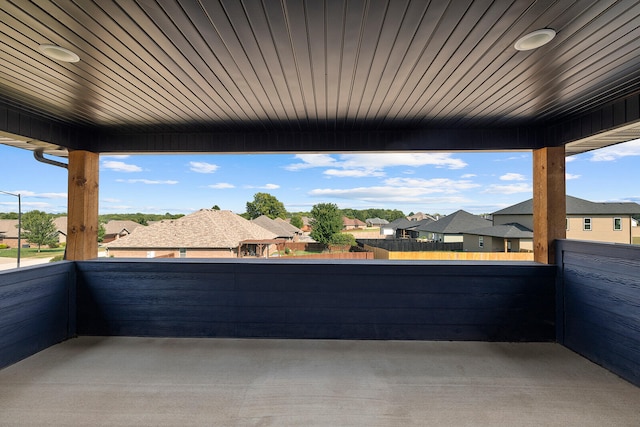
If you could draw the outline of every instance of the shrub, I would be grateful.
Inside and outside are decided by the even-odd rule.
[[[7,249],[8,247],[8,245],[4,244],[0,244],[0,249]]]
[[[347,246],[356,246],[357,244],[355,238],[352,234],[346,233],[337,233],[332,235],[329,242],[333,245],[342,246],[342,245]]]
[[[60,255],[58,255],[52,258],[49,262],[55,262],[62,261],[64,259],[64,255],[62,254]]]

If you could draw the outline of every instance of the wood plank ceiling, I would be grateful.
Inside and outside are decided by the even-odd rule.
[[[580,114],[640,90],[640,1],[586,0],[493,1],[485,0],[261,0],[0,0],[0,101],[25,108],[61,122],[107,129],[154,129],[174,131],[252,127],[266,131],[314,129],[481,128],[544,125]],[[512,46],[523,34],[542,28],[554,28],[558,34],[552,42],[537,50],[517,51]],[[37,46],[49,43],[70,49],[81,57],[77,63],[59,63],[43,55]]]

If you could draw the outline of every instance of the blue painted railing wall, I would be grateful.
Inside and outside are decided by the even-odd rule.
[[[525,341],[555,341],[555,267],[531,263],[488,263],[368,262],[248,260],[225,261],[221,260],[160,260],[106,260],[77,262],[78,296],[78,335],[97,335],[205,337],[273,337],[298,338]]]
[[[30,267],[0,272],[0,368],[16,362],[41,350],[75,335],[75,267],[73,262],[60,262],[39,267]]]
[[[573,241],[558,241],[556,245],[557,263],[559,267],[557,333],[559,342],[635,384],[640,386],[640,246],[620,245]]]

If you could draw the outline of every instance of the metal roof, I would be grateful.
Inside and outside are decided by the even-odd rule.
[[[589,144],[583,140],[597,132],[637,123],[640,73],[640,1],[589,0],[585,1],[393,0],[269,1],[237,0],[117,0],[49,1],[3,0],[0,9],[0,131],[31,136],[31,140],[102,152],[127,151],[251,151],[463,149],[535,148],[542,145],[573,142],[575,152],[627,138],[630,130],[612,139]],[[548,44],[536,50],[518,51],[513,45],[521,36],[541,28],[554,28],[558,35]],[[76,53],[81,60],[71,63],[54,61],[38,50],[41,44],[56,44]]]

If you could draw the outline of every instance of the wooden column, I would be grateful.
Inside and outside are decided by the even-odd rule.
[[[91,152],[78,150],[69,152],[68,173],[68,214],[66,260],[83,260],[96,258],[98,254],[98,244],[97,240],[98,228],[98,203],[99,193],[98,189],[99,171],[99,154]]]
[[[566,235],[566,200],[565,177],[565,147],[550,147],[534,150],[533,155],[533,215],[534,247],[534,261],[547,264],[555,264],[555,252],[553,242],[557,239],[564,239]]]

